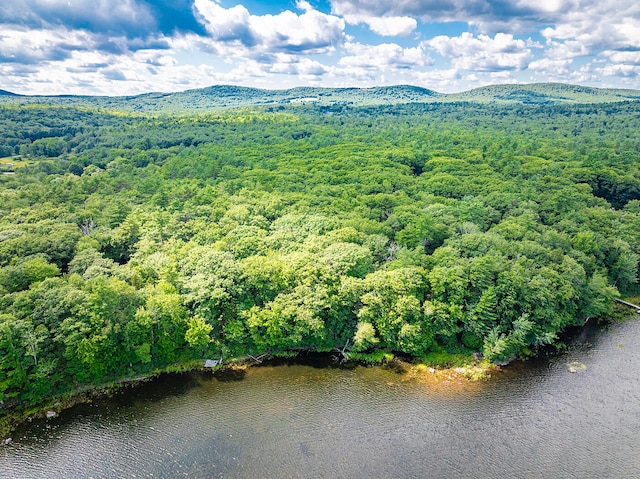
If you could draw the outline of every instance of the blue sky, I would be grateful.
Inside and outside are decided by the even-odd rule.
[[[443,92],[454,92],[494,83],[564,82],[592,86],[640,89],[640,2],[633,0],[285,0],[268,2],[253,0],[4,0],[0,5],[0,89],[26,94],[95,94],[118,95],[160,91],[178,91],[218,84],[229,84],[278,89],[304,85],[321,86],[360,86],[412,84]]]

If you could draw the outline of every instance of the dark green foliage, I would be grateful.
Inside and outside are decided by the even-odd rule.
[[[554,341],[565,328],[610,311],[614,296],[637,289],[640,243],[639,152],[640,109],[637,103],[575,105],[539,104],[546,100],[536,88],[525,91],[500,90],[507,96],[535,101],[537,105],[508,104],[440,103],[353,107],[321,104],[280,106],[174,116],[143,116],[68,107],[11,105],[0,108],[0,134],[6,151],[21,152],[28,164],[0,178],[0,397],[6,404],[35,403],[47,396],[196,359],[345,348],[359,358],[383,358],[389,351],[434,358],[480,352],[497,363],[528,354]],[[404,87],[394,92],[407,98],[430,93]],[[593,95],[592,91],[557,90],[556,94]],[[382,98],[393,91],[382,89],[367,93]],[[229,90],[227,96],[250,94],[242,90]],[[170,101],[150,96],[147,101]]]

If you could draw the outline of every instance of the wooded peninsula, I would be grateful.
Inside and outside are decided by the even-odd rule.
[[[495,363],[533,356],[540,348],[554,343],[566,328],[611,312],[616,297],[637,293],[640,227],[640,94],[553,85],[492,87],[450,98],[409,87],[365,91],[318,89],[281,94],[224,88],[126,98],[0,96],[0,414],[68,392],[204,360],[339,350],[354,360],[390,353],[434,362],[449,357],[482,357]]]

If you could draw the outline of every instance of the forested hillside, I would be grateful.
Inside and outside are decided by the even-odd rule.
[[[438,103],[358,107],[319,105],[268,106],[197,114],[166,115],[100,111],[86,107],[7,104],[0,107],[0,158],[0,189],[0,396],[3,406],[32,403],[76,387],[144,373],[200,358],[225,358],[344,348],[354,354],[383,349],[419,357],[441,352],[470,354],[478,351],[495,362],[526,356],[555,341],[562,330],[611,310],[613,298],[636,288],[640,247],[640,104],[633,102],[587,105],[495,105],[472,103]]]
[[[194,112],[245,107],[311,104],[324,107],[349,106],[375,106],[423,103],[446,103],[469,102],[477,103],[561,105],[565,104],[597,104],[640,100],[640,90],[606,89],[556,83],[512,84],[488,86],[458,93],[444,94],[416,86],[404,85],[364,88],[341,88],[301,87],[279,90],[269,90],[228,85],[216,85],[210,87],[170,93],[155,92],[132,96],[97,97],[68,95],[54,96],[22,96],[0,91],[0,104],[30,105],[40,104],[144,113],[148,114],[169,113],[183,113],[194,114]]]

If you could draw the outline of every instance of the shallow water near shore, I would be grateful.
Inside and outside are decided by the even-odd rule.
[[[510,365],[489,380],[472,383],[408,379],[405,375],[380,367],[342,369],[304,365],[263,366],[216,376],[200,373],[166,376],[122,393],[63,411],[57,418],[34,420],[12,433],[13,443],[0,447],[0,478],[148,477],[233,478],[361,477],[502,478],[553,477],[557,478],[636,477],[640,466],[640,321],[630,321],[605,328],[587,327],[564,353],[551,358]]]

